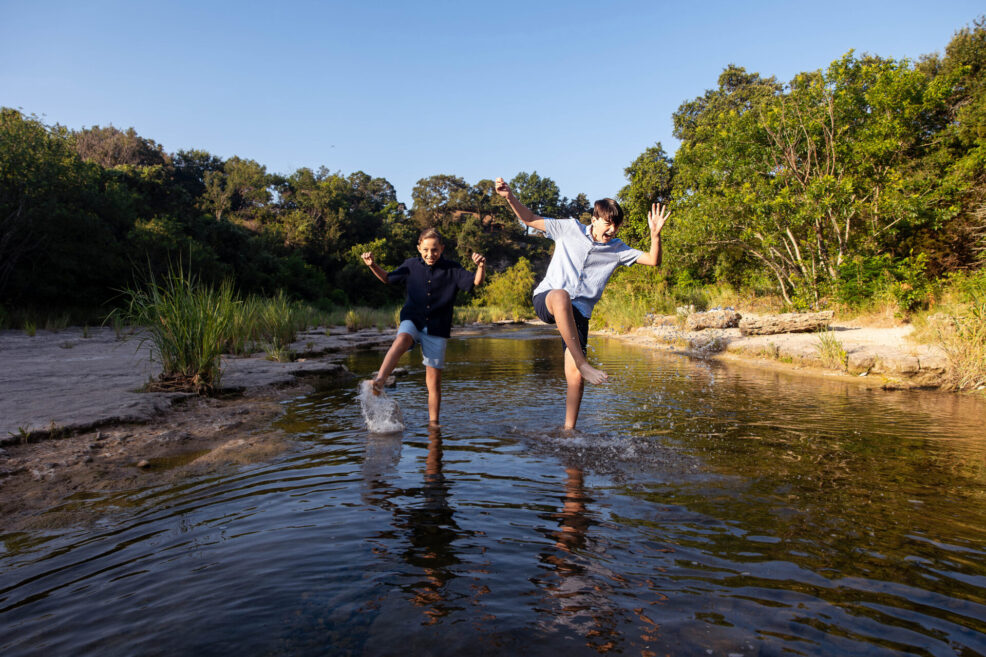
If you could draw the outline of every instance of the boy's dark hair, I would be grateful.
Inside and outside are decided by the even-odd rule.
[[[624,217],[623,211],[619,204],[612,198],[606,198],[595,201],[592,213],[592,216],[610,222],[614,225],[618,226],[622,224]]]
[[[417,241],[418,245],[422,242],[427,239],[437,239],[439,244],[444,245],[444,240],[440,234],[436,229],[432,228],[427,228],[421,232]]]

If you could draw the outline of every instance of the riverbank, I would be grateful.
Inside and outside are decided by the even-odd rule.
[[[852,321],[836,321],[829,324],[828,345],[824,345],[818,333],[813,332],[764,335],[742,335],[738,328],[712,329],[687,331],[673,324],[657,325],[638,328],[626,333],[602,332],[608,335],[647,346],[693,357],[712,358],[763,367],[800,371],[807,374],[853,378],[862,386],[890,389],[937,389],[944,385],[948,363],[944,352],[936,346],[916,342],[911,339],[914,327],[910,325],[883,327],[864,326]]]
[[[282,401],[308,393],[320,380],[353,381],[358,378],[340,362],[355,349],[385,349],[393,339],[393,330],[364,329],[350,333],[343,325],[301,332],[288,348],[298,356],[294,362],[274,362],[261,352],[248,357],[224,357],[218,396],[208,397],[176,392],[139,392],[140,388],[160,373],[160,365],[151,360],[150,345],[135,334],[117,335],[111,328],[39,331],[32,336],[20,331],[0,330],[0,518],[5,531],[73,525],[93,520],[91,514],[79,514],[74,496],[107,495],[149,488],[194,475],[221,471],[232,465],[264,461],[293,447],[273,422],[283,411]],[[494,324],[455,329],[458,336],[492,330]]]
[[[306,393],[319,378],[356,379],[339,361],[354,349],[385,347],[392,339],[392,332],[368,329],[350,333],[342,326],[303,332],[291,347],[299,356],[296,361],[281,363],[267,360],[264,354],[224,358],[219,396],[207,398],[188,393],[138,392],[142,385],[160,373],[160,365],[150,360],[150,346],[136,335],[117,336],[112,329],[68,329],[56,332],[39,331],[33,337],[16,331],[0,331],[0,516],[6,531],[77,523],[72,494],[106,494],[153,486],[194,473],[210,472],[234,464],[262,461],[291,447],[273,424],[285,399]]]

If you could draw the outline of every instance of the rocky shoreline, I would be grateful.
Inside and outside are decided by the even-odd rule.
[[[638,328],[624,334],[611,334],[633,342],[689,356],[748,363],[763,367],[794,369],[808,373],[857,378],[862,386],[890,389],[937,389],[944,385],[948,363],[944,352],[939,347],[910,341],[914,326],[868,327],[849,322],[824,321],[831,347],[828,354],[817,332],[807,331],[760,334],[749,331],[748,326],[770,323],[764,319],[751,317],[751,322],[745,327],[736,323],[720,328],[709,322],[694,321],[690,315],[681,329],[681,321],[655,319],[649,326]]]
[[[339,361],[354,349],[386,347],[393,338],[392,332],[373,329],[349,332],[343,326],[302,332],[290,348],[298,354],[297,361],[281,363],[267,360],[264,354],[225,358],[218,396],[207,398],[189,393],[137,391],[161,370],[150,358],[150,347],[137,335],[117,336],[112,329],[68,329],[56,332],[39,331],[33,337],[17,331],[0,331],[0,516],[7,531],[79,523],[70,500],[74,492],[105,494],[163,483],[195,473],[213,471],[227,466],[264,460],[290,448],[290,443],[272,421],[282,413],[281,401],[309,392],[317,378],[356,379]]]

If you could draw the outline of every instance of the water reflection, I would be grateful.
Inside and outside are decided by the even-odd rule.
[[[330,385],[291,403],[278,426],[295,437],[295,448],[278,461],[171,486],[101,494],[80,490],[70,502],[97,520],[59,536],[34,531],[1,537],[12,547],[0,557],[0,650],[4,657],[49,654],[440,655],[504,654],[547,655],[649,654],[662,655],[986,654],[986,447],[982,401],[943,395],[863,390],[845,383],[687,360],[599,338],[593,357],[614,377],[614,384],[587,389],[578,433],[562,434],[564,384],[555,334],[527,330],[449,343],[443,428],[428,432],[422,370],[414,366],[393,392],[410,427],[404,434],[370,435],[363,429],[353,385]],[[361,376],[379,365],[379,353],[353,354],[348,367]]]

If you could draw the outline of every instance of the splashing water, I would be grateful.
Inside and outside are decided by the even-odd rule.
[[[375,395],[372,390],[372,384],[368,379],[359,383],[358,396],[362,413],[369,433],[389,433],[402,432],[405,428],[402,414],[398,404],[383,391]]]

